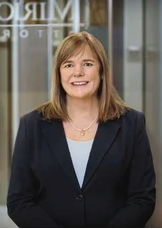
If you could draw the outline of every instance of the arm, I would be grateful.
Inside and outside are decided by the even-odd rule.
[[[132,161],[131,160],[128,188],[128,192],[126,204],[114,217],[109,223],[109,227],[120,227],[118,228],[127,227],[144,227],[146,223],[149,219],[153,213],[155,205],[155,175],[152,158],[150,147],[148,139],[145,128],[145,122],[144,117],[141,113],[137,118],[136,129],[134,149]]]
[[[33,227],[38,228],[36,227],[43,228],[41,227],[47,228],[54,227],[52,228],[58,227],[54,220],[35,203],[33,199],[34,197],[33,182],[33,177],[30,168],[28,156],[29,156],[29,150],[28,146],[29,142],[27,141],[26,128],[25,120],[22,117],[20,124],[15,144],[13,157],[12,161],[11,174],[7,200],[8,213],[11,219],[16,223],[18,227],[24,227],[28,228]]]

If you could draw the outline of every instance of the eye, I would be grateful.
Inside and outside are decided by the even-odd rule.
[[[70,64],[67,64],[63,67],[68,68],[70,68],[74,65]]]
[[[87,66],[93,66],[93,64],[89,62],[88,62],[83,65]]]

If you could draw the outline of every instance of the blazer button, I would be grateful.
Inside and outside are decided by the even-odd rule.
[[[74,198],[78,201],[82,201],[83,197],[81,194],[75,197],[77,198]]]

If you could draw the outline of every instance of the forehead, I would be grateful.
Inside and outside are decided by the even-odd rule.
[[[72,53],[67,59],[85,59],[89,58],[98,60],[97,59],[97,56],[92,48],[90,48],[87,44],[86,46],[79,48],[78,48],[73,52]]]

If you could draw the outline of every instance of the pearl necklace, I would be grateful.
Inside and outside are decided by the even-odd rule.
[[[69,122],[73,128],[79,131],[80,132],[80,136],[84,136],[86,131],[94,124],[97,119],[98,115],[97,115],[90,125],[87,127],[83,129],[77,128],[69,119]]]

